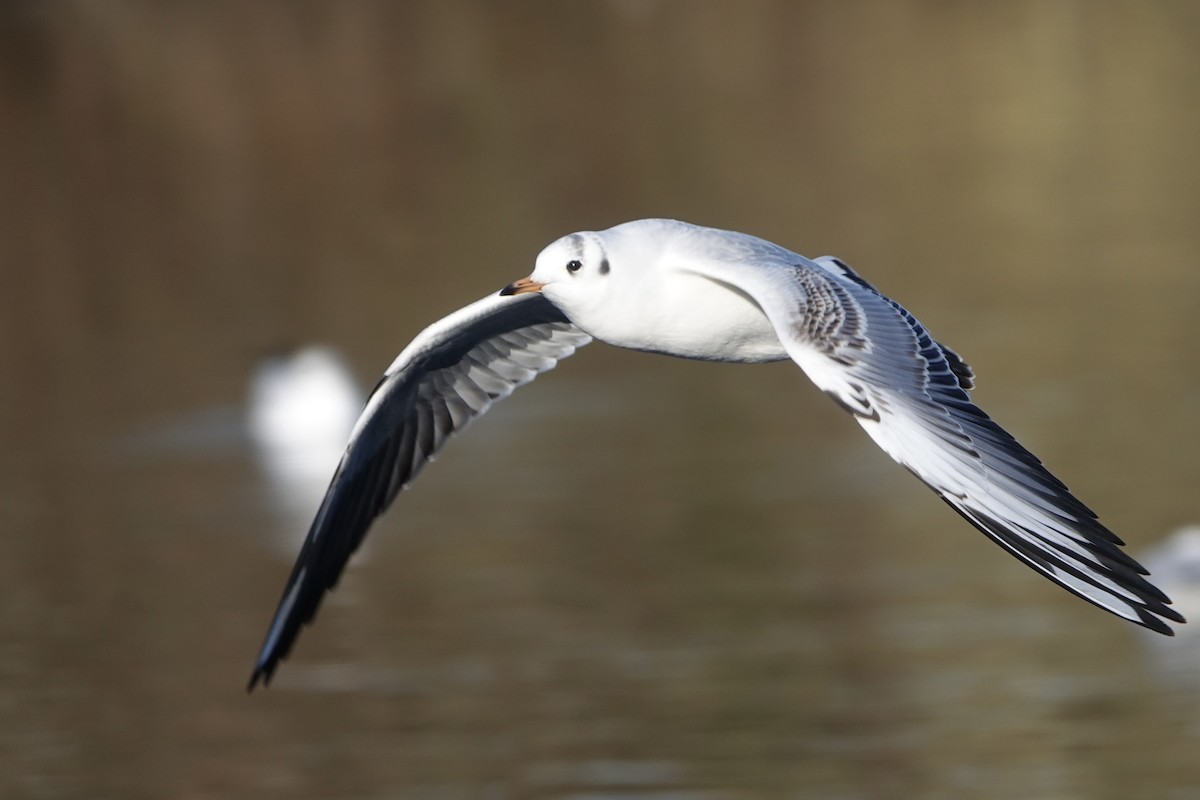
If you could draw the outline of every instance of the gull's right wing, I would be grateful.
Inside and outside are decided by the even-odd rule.
[[[351,435],[346,450],[314,520],[287,583],[256,662],[248,687],[269,682],[280,661],[288,654],[302,626],[312,621],[324,593],[333,587],[375,518],[385,511],[400,489],[405,488],[450,438],[498,401],[592,340],[538,293],[526,293],[512,296],[490,295],[444,318],[422,331],[391,365],[371,395]]]

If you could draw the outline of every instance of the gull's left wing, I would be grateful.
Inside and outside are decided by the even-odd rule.
[[[280,661],[288,654],[302,626],[313,619],[324,593],[332,588],[374,519],[386,510],[399,490],[406,487],[452,436],[504,397],[592,341],[545,298],[533,292],[507,296],[492,294],[452,314],[422,331],[391,365],[371,395],[349,439],[349,443],[303,545],[274,616],[249,681],[248,689],[270,680]]]

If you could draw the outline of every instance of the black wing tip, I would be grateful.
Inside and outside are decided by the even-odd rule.
[[[269,688],[276,670],[280,664],[286,657],[289,652],[285,649],[280,649],[275,642],[275,646],[268,644],[261,651],[255,664],[246,688],[247,693],[251,693],[260,683],[264,689]]]
[[[261,684],[264,689],[269,688],[273,676],[284,655],[276,652],[262,652],[259,657],[253,669],[246,687],[247,693],[252,693],[257,686]]]
[[[256,667],[253,671],[246,687],[246,691],[248,694],[253,692],[256,687],[261,683],[264,688],[268,688],[270,683],[271,671],[262,667]]]
[[[1057,577],[1057,573],[1061,570],[1098,588],[1106,588],[1096,582],[1088,573],[1061,560],[1052,549],[1039,549],[1012,532],[1005,524],[981,512],[963,508],[939,492],[939,497],[971,524],[1006,550],[1062,588],[1102,610],[1162,635],[1174,636],[1176,632],[1166,623],[1186,624],[1186,618],[1170,605],[1171,601],[1163,591],[1141,576],[1149,574],[1140,564],[1123,551],[1112,548],[1097,554],[1110,564],[1111,569],[1105,572],[1105,577],[1134,595],[1137,602],[1128,597],[1123,598],[1129,613],[1116,610],[1085,594],[1075,587]],[[1095,528],[1107,533],[1106,529],[1093,518]]]
[[[305,625],[316,617],[316,602],[307,613],[301,616],[297,614],[294,608],[288,609],[281,608],[274,620],[259,654],[247,685],[247,693],[252,692],[259,684],[268,689],[272,679],[280,664],[289,657],[298,635]],[[322,594],[317,595],[318,604]]]
[[[1164,606],[1160,608],[1150,609],[1139,609],[1139,619],[1131,621],[1151,631],[1170,637],[1175,637],[1175,631],[1163,618],[1179,624],[1186,624],[1186,619],[1172,608]]]
[[[1187,619],[1178,611],[1169,605],[1170,600],[1165,600],[1163,603],[1151,608],[1151,612],[1172,622],[1179,624],[1187,624]]]

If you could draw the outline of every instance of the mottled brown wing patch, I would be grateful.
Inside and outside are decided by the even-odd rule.
[[[805,340],[839,363],[848,364],[854,361],[847,355],[846,350],[861,350],[867,347],[865,318],[859,305],[844,287],[808,267],[796,266],[795,271],[796,281],[801,286],[804,296],[799,311],[797,330]]]

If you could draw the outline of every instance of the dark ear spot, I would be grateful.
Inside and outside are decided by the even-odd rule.
[[[603,258],[600,263],[599,268],[599,272],[602,276],[608,274],[610,270],[610,266],[609,262],[607,258]]]

